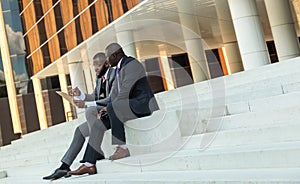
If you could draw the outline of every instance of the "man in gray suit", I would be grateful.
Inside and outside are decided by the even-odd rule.
[[[116,66],[116,78],[113,84],[112,90],[110,95],[110,99],[106,107],[104,107],[99,113],[104,113],[107,111],[110,120],[112,131],[112,144],[117,145],[117,148],[115,153],[109,157],[110,160],[114,160],[130,156],[129,150],[126,145],[126,141],[124,127],[124,123],[129,120],[151,115],[153,111],[159,110],[159,108],[146,76],[146,73],[142,64],[134,58],[126,56],[123,50],[120,45],[116,43],[112,43],[106,47],[105,52],[107,59],[112,67]]]
[[[83,158],[80,162],[85,164],[89,170],[88,171],[89,174],[93,174],[97,173],[95,165],[96,160],[104,159],[103,152],[101,149],[101,145],[104,134],[105,131],[110,128],[110,123],[108,119],[97,119],[98,111],[104,107],[107,103],[109,94],[115,77],[115,70],[109,66],[104,53],[97,53],[93,58],[93,64],[97,77],[95,91],[91,94],[84,94],[81,90],[76,87],[69,92],[70,95],[78,99],[79,100],[74,100],[75,104],[80,108],[86,108],[85,114],[87,121],[83,123],[76,128],[72,142],[69,148],[61,160],[62,164],[54,173],[42,179],[53,180],[63,177],[71,176],[68,174],[71,165],[82,148],[85,141],[85,138],[89,136],[89,141]],[[101,106],[97,105],[99,102]]]

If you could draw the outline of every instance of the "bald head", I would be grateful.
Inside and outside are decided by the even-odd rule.
[[[125,55],[123,50],[121,46],[117,43],[112,43],[108,45],[105,50],[105,54],[108,59],[109,62],[111,66],[116,66],[122,57]]]
[[[112,43],[108,45],[105,50],[108,57],[109,57],[113,54],[117,53],[121,51],[123,52],[122,47],[117,43]]]

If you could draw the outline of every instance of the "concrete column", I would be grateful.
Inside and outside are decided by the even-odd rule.
[[[262,28],[259,17],[256,2],[256,0],[228,0],[229,5],[232,17],[236,35],[243,63],[244,69],[247,70],[259,67],[260,66],[265,65],[270,63],[269,55],[267,49]]]
[[[32,78],[33,85],[34,89],[34,92],[36,103],[38,115],[40,128],[42,130],[48,128],[48,124],[47,119],[46,112],[44,104],[44,100],[42,90],[41,82],[39,78],[33,77],[35,78]]]
[[[174,85],[174,83],[170,67],[168,57],[166,51],[160,51],[160,55],[159,59],[160,67],[165,85],[168,88],[165,90],[171,90],[175,88]]]
[[[298,34],[299,36],[300,34],[300,5],[299,0],[291,0],[291,4],[293,8],[292,10],[294,11],[294,21],[295,19],[297,23],[296,23]]]
[[[220,19],[218,19],[218,21],[220,29],[223,42],[224,46],[223,44],[222,50],[226,64],[228,72],[228,74],[231,74],[242,71],[243,69],[242,59],[240,53],[236,37],[234,33],[234,27],[232,21],[231,23],[232,18],[230,13],[229,6],[227,1],[216,1],[216,8],[217,14]]]
[[[68,89],[66,75],[64,73],[60,73],[62,74],[59,74],[59,78],[60,86],[62,92],[68,93]],[[71,106],[69,102],[63,98],[63,102],[64,110],[66,118],[66,120],[72,120],[72,117],[69,118],[68,116],[68,112],[71,112],[72,110]]]
[[[12,121],[13,125],[13,129],[14,133],[22,133],[22,130],[20,118],[17,101],[16,91],[14,81],[14,77],[13,70],[10,57],[9,47],[7,38],[6,33],[5,24],[2,9],[2,5],[0,1],[0,41],[1,53],[3,65],[5,79],[6,83],[8,98],[11,116]]]
[[[289,0],[265,0],[266,7],[271,27],[272,33],[274,40],[279,60],[280,61],[285,60],[299,56],[300,54],[299,42],[297,36],[293,19],[290,5]]]
[[[117,28],[117,32],[116,35],[118,43],[122,46],[124,51],[126,55],[131,56],[135,58],[137,58],[135,42],[134,41],[134,36],[132,30],[118,30]]]
[[[84,74],[83,70],[82,61],[73,61],[75,62],[68,63],[69,67],[70,76],[72,87],[73,88],[77,87],[82,90],[82,91],[86,93],[87,92],[84,79]]]
[[[78,87],[79,89],[85,93],[87,93],[86,85],[85,84],[84,73],[83,68],[82,61],[76,61],[72,60],[72,61],[68,63],[69,68],[70,78],[72,86],[72,88]],[[81,119],[84,115],[85,109],[80,108],[76,108],[77,116],[77,117]]]
[[[193,14],[193,1],[189,3],[186,2],[186,0],[178,0],[176,1],[179,14],[179,16],[186,47],[186,51],[187,51],[190,63],[193,79],[195,83],[198,82],[208,79],[209,77],[208,67],[203,46],[203,41],[200,35],[200,31],[199,24],[196,17]]]
[[[243,65],[241,57],[239,50],[238,44],[237,42],[234,42],[230,43],[224,43],[224,47],[222,48],[223,52],[227,67],[229,75],[230,74],[236,73],[242,71],[243,71]]]
[[[92,65],[89,62],[89,58],[87,52],[88,51],[84,49],[82,50],[81,51],[81,56],[83,63],[83,69],[85,81],[87,92],[88,93],[90,94],[93,93],[94,89],[93,81],[94,83],[94,81],[92,77],[92,73],[94,73],[94,71],[91,71],[90,65]]]

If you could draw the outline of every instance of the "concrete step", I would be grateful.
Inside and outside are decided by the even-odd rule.
[[[172,143],[177,146],[171,150],[192,149],[202,149],[218,147],[234,146],[247,145],[251,145],[270,144],[275,142],[279,142],[300,141],[300,134],[298,133],[300,129],[299,123],[295,122],[290,123],[288,122],[282,122],[284,123],[277,124],[270,126],[265,126],[249,128],[243,128],[206,133],[194,135],[186,136],[182,138],[182,142],[179,143],[175,142]],[[142,149],[143,145],[140,146],[134,145],[132,151],[132,155],[136,154],[140,154],[139,150],[138,148]],[[151,152],[160,152],[159,147],[156,147],[156,145],[153,145],[146,151]],[[288,134],[281,132],[289,132]],[[135,154],[135,150],[139,151]]]
[[[7,172],[9,176],[13,175],[22,174],[21,172],[27,168],[33,168],[37,165],[45,166],[46,165],[52,165],[50,166],[57,165],[57,166],[62,162],[60,161],[64,153],[63,150],[62,152],[58,152],[54,154],[48,155],[36,155],[33,157],[28,157],[23,159],[19,159],[8,161],[10,162],[5,162],[2,164],[1,165],[2,168],[0,169],[7,171]],[[83,158],[84,150],[78,155],[78,156],[74,162],[74,164],[78,164],[81,159]],[[20,168],[20,172],[16,173],[15,170],[16,168]],[[47,169],[49,173],[52,170],[48,170],[48,167]],[[55,169],[55,167],[51,168],[54,169]],[[23,174],[25,175],[27,174],[25,173]]]
[[[5,171],[0,171],[0,179],[8,177],[7,176],[7,172]]]
[[[243,145],[255,145],[266,144],[294,141],[300,141],[300,134],[298,133],[300,129],[300,123],[295,123],[291,124],[283,124],[279,126],[254,128],[248,128],[232,130],[229,130],[211,133],[207,133],[184,138],[182,143],[177,145],[179,146],[172,150],[189,149],[203,149],[210,148],[227,147],[231,147]],[[36,156],[29,155],[21,159],[14,160],[7,165],[3,164],[3,168],[10,166],[18,166],[39,164],[46,163],[54,163],[60,160],[63,154],[66,149],[62,150],[58,150],[56,154],[46,154],[42,153],[41,155],[37,154]],[[137,145],[128,145],[131,149],[133,155],[142,154],[138,151],[143,148],[143,144],[140,149]],[[160,152],[159,148],[154,145],[149,148],[147,152]],[[283,132],[289,132],[288,134],[284,134]],[[56,146],[53,146],[54,151]]]
[[[183,143],[184,149],[194,149],[198,148],[201,149],[205,149],[209,147],[223,147],[230,146],[251,145],[270,144],[275,142],[280,143],[278,142],[300,141],[300,134],[298,133],[300,130],[300,124],[297,122],[290,124],[283,124],[271,126],[264,127],[248,128],[243,128],[230,130],[226,130],[215,132],[200,134],[191,136],[187,136],[183,138]]]
[[[27,140],[27,138],[32,139],[39,139],[49,132],[54,132],[52,131],[58,132],[62,131],[60,132],[70,131],[70,129],[74,128],[74,129],[80,124],[86,120],[84,116],[84,112],[81,112],[77,115],[79,116],[78,119],[73,120],[68,122],[58,124],[50,127],[46,129],[41,130],[33,132],[28,134],[22,135],[22,139],[21,140]],[[17,141],[13,141],[12,143],[18,142],[19,140],[15,140]]]
[[[276,116],[280,121],[280,118],[291,116],[289,117],[292,118],[298,115],[297,111],[291,109],[298,109],[299,104],[300,100],[296,99],[300,93],[299,92],[295,93],[287,94],[253,101],[240,103],[236,104],[229,104],[227,108],[230,114],[239,113],[243,114],[235,114],[239,118],[243,118],[244,114],[246,118],[242,119],[250,124],[249,120],[254,121],[253,119],[258,120],[261,116],[253,114],[249,111],[256,111],[255,113],[267,114],[264,117],[265,122],[272,120],[276,121]],[[56,138],[63,142],[69,143],[73,135],[74,130],[75,126],[71,126],[69,131],[55,131],[54,127],[51,131],[44,132],[43,139],[34,139],[37,137],[32,137],[32,139],[27,138],[26,141],[22,139],[14,142],[14,145],[20,145],[24,144],[24,146],[34,144],[41,145],[41,147],[47,146]],[[178,112],[178,116],[182,119],[181,128],[184,129],[184,127],[195,127],[193,126],[184,126],[188,124],[193,124],[192,120],[202,121],[204,119],[211,119],[211,110],[208,108],[204,108],[202,109],[183,110]],[[186,117],[192,117],[191,120],[187,120]],[[264,108],[264,110],[260,110],[256,108]],[[280,116],[276,115],[278,111],[278,114],[283,114]],[[196,132],[201,134],[202,128],[201,131]],[[69,123],[64,126],[68,127]],[[288,111],[284,112],[286,108]],[[187,133],[182,134],[186,135]],[[232,118],[233,116],[229,116]],[[250,116],[255,115],[252,117]],[[199,122],[194,122],[195,123]]]
[[[285,76],[277,76],[270,79],[266,79],[258,81],[252,81],[238,85],[233,86],[226,88],[225,84],[219,84],[213,85],[214,81],[211,81],[211,89],[207,90],[200,89],[196,88],[202,83],[182,87],[174,90],[162,93],[157,94],[157,96],[159,103],[162,108],[168,108],[168,104],[176,103],[176,101],[181,100],[184,102],[186,100],[193,100],[198,99],[198,101],[213,101],[216,99],[224,99],[227,103],[231,102],[235,102],[246,99],[261,98],[269,96],[281,94],[291,92],[300,91],[300,73],[298,72],[296,73],[290,73]],[[214,86],[219,85],[216,87]]]
[[[294,183],[298,183],[300,180],[298,172],[300,172],[299,168],[289,168],[285,169],[258,169],[236,170],[196,171],[191,171],[161,172],[154,172],[130,173],[118,173],[117,178],[115,174],[98,174],[90,176],[84,176],[76,177],[72,176],[71,178],[57,180],[55,183],[70,183],[74,184],[78,183],[113,184],[119,183],[130,184],[176,184],[193,184],[197,183],[201,184],[214,183],[220,184],[237,183],[244,183],[251,184],[255,183],[260,184],[271,183],[269,184]],[[9,184],[13,181],[14,184],[25,183],[36,184],[49,182],[43,181],[38,177],[19,177],[17,178],[7,178],[2,180],[3,184]]]
[[[227,116],[233,117],[235,116],[249,123],[254,121],[253,119],[259,120],[260,117],[263,117],[266,122],[274,121],[281,121],[290,116],[291,119],[299,117],[299,111],[300,97],[299,99],[300,92],[293,92],[287,94],[279,95],[261,99],[250,100],[237,103],[229,104],[225,106],[208,107],[204,107],[194,108],[195,105],[187,106],[177,110],[177,115],[179,119],[181,133],[183,136],[188,135],[204,133],[209,126],[214,127],[218,130],[220,125],[223,125],[222,121],[218,121]],[[282,116],[274,115],[274,113],[279,112],[281,112],[277,114],[285,114]],[[256,114],[262,114],[259,117],[251,116]],[[244,116],[250,119],[243,118]],[[239,121],[237,118],[236,117],[236,121]],[[240,121],[242,123],[244,121]]]
[[[237,103],[227,104],[226,109],[227,113],[230,114],[245,113],[254,111],[258,112],[259,111],[263,111],[261,112],[267,111],[271,108],[272,109],[286,108],[287,107],[298,106],[299,102],[300,102],[299,98],[295,98],[300,94],[299,92],[293,92],[288,94],[280,95],[270,97],[261,99],[250,100],[249,102],[245,101]],[[56,138],[61,138],[69,140],[73,133],[75,128],[79,123],[77,122],[70,122],[62,125],[58,125],[58,127],[53,127],[40,132],[41,133],[35,133],[31,135],[28,135],[21,140],[13,141],[13,145],[20,147],[24,145],[33,144],[40,142],[39,144],[47,145],[48,141],[52,141]],[[213,107],[215,106],[201,108],[203,106],[210,106],[206,104],[199,104],[201,109],[195,111],[206,111],[209,116],[204,118],[210,118],[220,114],[219,113],[213,114],[215,109],[221,108],[218,111],[220,111],[221,115],[224,114],[225,109],[221,106],[222,107]],[[42,139],[39,137],[43,137]],[[258,109],[263,108],[265,109]]]
[[[57,169],[61,164],[61,163],[59,160],[54,163],[45,163],[33,165],[25,166],[21,166],[17,167],[9,168],[6,169],[8,176],[9,177],[18,177],[22,176],[26,177],[30,176],[35,177],[33,176],[38,176],[41,178],[48,175],[52,174],[56,168]],[[80,163],[78,162],[74,162],[71,167],[71,170],[73,170],[77,169],[80,165]]]
[[[2,150],[0,160],[4,161],[7,160],[18,160],[22,158],[26,158],[27,156],[31,156],[33,152],[41,152],[41,154],[52,154],[54,150],[60,153],[63,152],[60,150],[66,150],[71,140],[71,137],[68,137],[64,136],[65,139],[60,139],[59,144],[57,142],[53,142],[53,139],[50,139],[50,141],[46,143],[47,142],[41,142],[41,145],[33,147],[26,141],[24,141],[24,146],[20,147],[13,147],[12,146],[11,151],[6,152],[8,154],[5,154]],[[276,116],[281,120],[284,116],[287,120],[289,117],[293,120],[298,120],[294,118],[294,117],[300,114],[296,112],[299,109],[288,111],[286,112],[288,113],[283,113],[286,111],[281,112],[285,115],[281,116],[280,113],[274,116],[274,112],[276,114],[276,111],[280,111],[280,109],[279,108],[275,108],[273,113],[272,114],[268,116],[275,118],[273,121],[276,121]],[[250,119],[251,115],[251,111],[250,113],[241,114],[237,115],[236,121],[240,121],[238,120],[245,115],[246,116],[244,119],[246,123],[244,124],[252,125],[251,122],[256,122],[255,118]],[[212,126],[208,123],[208,127],[204,126],[204,128],[208,128],[208,132],[211,132],[210,127],[214,127],[215,128],[211,130],[219,130],[219,124]],[[225,124],[223,123],[221,124],[225,126],[225,129],[229,130],[229,127],[233,125],[229,123]],[[240,123],[235,125],[235,126],[240,127],[245,127],[243,123]],[[267,110],[260,112],[259,113],[265,112],[264,113],[268,112],[271,108],[264,108]],[[290,105],[289,101],[284,101],[284,104],[286,104]],[[203,133],[205,129],[201,129],[201,131],[195,133]],[[268,124],[272,125],[272,122],[269,121],[265,123]],[[258,116],[256,124],[257,123],[258,124],[260,118]],[[210,137],[212,135],[208,134],[203,135],[206,136]],[[296,94],[288,94],[293,96]],[[21,158],[17,158],[18,156],[19,154]],[[278,102],[278,100],[273,100],[276,102]],[[230,118],[231,118],[235,116],[230,116]],[[154,151],[155,149],[153,150],[148,150],[150,151]],[[250,122],[247,121],[251,120]],[[298,105],[298,103],[295,104]],[[227,129],[226,127],[228,125]],[[271,105],[273,108],[272,104]],[[157,147],[156,150],[158,149]],[[53,150],[51,151],[48,150]]]
[[[276,109],[271,111],[257,112],[251,112],[226,116],[207,119],[202,120],[202,122],[206,124],[206,132],[212,132],[226,130],[230,130],[242,128],[246,128],[263,127],[275,125],[283,124],[287,122],[300,122],[300,107],[291,107],[293,108],[280,109]]]
[[[217,149],[205,149],[181,150],[174,152],[156,153],[145,155],[134,156],[112,162],[107,160],[97,162],[98,173],[126,173],[131,172],[133,173],[157,171],[155,172],[166,171],[177,171],[200,170],[216,170],[239,169],[279,168],[300,167],[300,160],[297,155],[300,153],[299,142],[283,143],[277,144],[272,147],[258,146],[251,148],[237,149],[240,147],[225,147]]]
[[[110,174],[98,174],[90,176],[73,176],[69,178],[57,180],[53,183],[68,184],[66,183],[79,184],[83,183],[98,184],[115,184],[119,183],[126,184],[193,184],[197,183],[201,184],[214,183],[218,184],[239,183],[254,184],[252,183],[263,184],[272,184],[295,183],[299,183],[300,179],[299,175],[300,169],[298,168],[280,168],[276,169],[268,168],[261,169],[256,169],[234,170],[218,170],[196,171],[191,171],[153,172],[129,173],[120,173],[116,176],[114,173]],[[37,177],[24,177],[6,178],[1,180],[2,184],[32,184],[49,183],[49,181],[42,181],[41,177],[35,176]]]
[[[300,146],[300,142],[299,142],[281,143],[277,143],[261,145],[252,145],[244,146],[246,145],[232,147],[214,148],[210,147],[204,150],[199,149],[185,150],[179,150],[175,152],[162,152],[136,156],[112,162],[107,160],[99,161],[97,164],[98,170],[101,174],[105,173],[126,172],[124,173],[133,172],[146,172],[148,169],[160,171],[169,170],[179,170],[183,169],[188,170],[194,170],[201,166],[201,170],[212,169],[216,169],[211,167],[208,163],[214,159],[218,159],[212,163],[213,167],[223,167],[220,169],[226,169],[229,163],[228,163],[227,159],[231,160],[234,158],[240,159],[236,165],[230,168],[240,167],[243,168],[249,164],[251,168],[254,165],[258,167],[260,163],[265,167],[271,167],[269,164],[274,164],[271,166],[282,164],[288,167],[289,163],[293,162],[292,164],[299,164],[298,160],[294,162],[292,160],[298,157],[292,157],[300,151],[293,148]],[[7,168],[8,176],[12,177],[19,176],[44,176],[52,172],[56,168],[58,167],[59,163],[57,158],[55,163],[46,163],[46,162],[38,164],[23,166],[19,166]],[[272,163],[269,159],[273,159],[278,157],[283,154],[282,151],[286,151],[285,155],[287,155],[277,162],[276,159]],[[76,169],[79,165],[78,161],[73,163],[72,169]],[[202,163],[195,163],[191,160],[198,161]],[[205,160],[209,157],[209,161],[201,161]],[[265,160],[267,154],[268,155],[268,159]],[[276,150],[280,150],[277,154]],[[180,163],[180,167],[176,165]],[[235,157],[230,157],[231,154]]]

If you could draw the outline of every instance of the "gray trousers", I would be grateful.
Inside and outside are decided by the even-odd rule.
[[[105,131],[110,128],[109,120],[108,122],[104,122],[101,120],[97,119],[98,112],[96,108],[97,107],[90,107],[88,108],[87,108],[85,113],[87,121],[83,123],[77,127],[74,133],[73,139],[70,146],[65,154],[61,160],[62,162],[67,164],[70,166],[73,162],[81,150],[85,141],[85,138],[89,136],[89,138],[88,145],[92,147],[92,148],[102,155],[104,155],[102,149],[101,150],[101,145]]]

